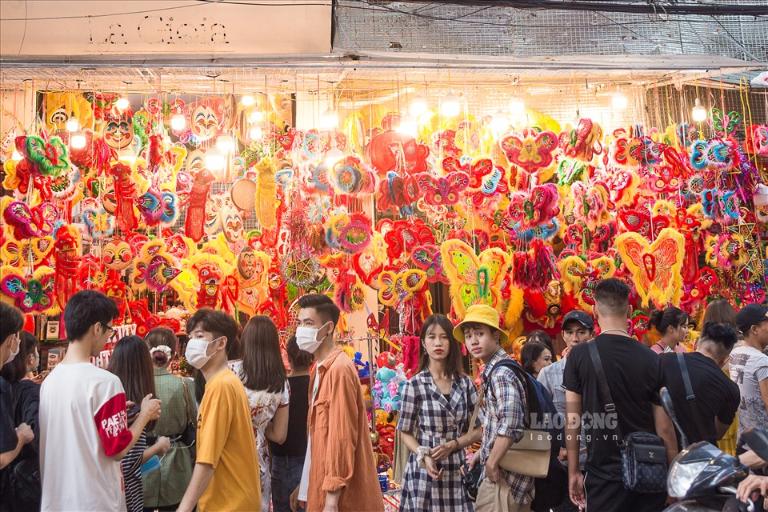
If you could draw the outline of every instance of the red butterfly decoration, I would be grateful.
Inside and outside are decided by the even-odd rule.
[[[398,220],[393,223],[391,229],[384,235],[384,239],[387,245],[387,254],[390,260],[396,260],[409,248],[419,245],[435,243],[434,235],[430,228],[419,218],[414,220]]]
[[[649,212],[643,210],[633,209],[623,209],[619,211],[619,218],[628,231],[637,232],[647,239],[653,239],[657,238],[661,230],[670,226],[670,218],[663,216],[651,216]]]
[[[557,147],[558,141],[558,137],[554,132],[548,131],[544,131],[537,134],[531,130],[525,130],[521,136],[515,135],[510,135],[502,139],[500,143],[501,147],[509,161],[521,167],[530,173],[548,167],[552,162],[554,158],[554,151]]]
[[[465,173],[461,171],[454,171],[443,177],[435,177],[427,173],[422,173],[415,176],[418,187],[425,193],[424,197],[427,204],[435,206],[444,206],[456,204],[459,201],[461,192],[469,186],[469,176]]]

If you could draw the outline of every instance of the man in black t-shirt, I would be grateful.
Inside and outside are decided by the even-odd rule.
[[[706,323],[697,344],[697,352],[683,355],[689,376],[694,398],[689,400],[677,354],[669,353],[660,356],[664,382],[670,393],[679,423],[689,442],[707,441],[714,444],[724,435],[734,418],[739,405],[740,395],[738,387],[722,370],[737,340],[736,330],[726,324]]]
[[[673,426],[660,405],[658,392],[662,385],[662,376],[658,356],[647,347],[630,337],[626,329],[631,308],[628,302],[629,288],[622,280],[607,279],[600,282],[594,289],[595,306],[593,310],[602,332],[593,341],[577,345],[570,353],[565,368],[564,378],[568,424],[566,440],[569,466],[569,493],[573,503],[586,508],[587,512],[655,512],[662,509],[666,498],[665,494],[640,494],[625,489],[622,481],[621,458],[616,423],[624,435],[634,432],[655,432],[664,440],[670,461],[678,451]],[[606,414],[600,397],[597,376],[589,352],[589,346],[593,342],[597,346],[610,392],[616,407],[616,413]],[[578,468],[579,435],[585,436],[588,453],[584,476]]]

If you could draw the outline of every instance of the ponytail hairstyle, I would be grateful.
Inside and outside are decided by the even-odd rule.
[[[649,321],[649,324],[655,328],[660,335],[664,336],[669,327],[676,328],[687,322],[688,318],[687,314],[679,308],[673,306],[669,306],[663,310],[658,310],[651,313]]]

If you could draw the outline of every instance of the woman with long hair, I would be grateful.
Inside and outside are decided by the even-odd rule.
[[[281,445],[286,439],[288,428],[289,389],[280,349],[278,330],[272,320],[265,316],[256,316],[251,318],[245,327],[240,339],[240,344],[242,351],[242,360],[230,362],[230,367],[241,379],[245,387],[251,411],[254,434],[256,438],[261,478],[262,512],[270,511],[271,492],[269,451],[267,440]]]
[[[662,310],[655,311],[651,313],[649,321],[650,325],[662,336],[651,348],[655,353],[660,354],[666,352],[684,352],[685,350],[682,343],[686,338],[689,329],[688,320],[688,315],[678,307],[670,306]]]
[[[406,384],[403,390],[399,423],[397,428],[401,433],[403,442],[411,452],[404,474],[400,511],[472,510],[472,504],[468,501],[462,485],[461,470],[465,461],[464,448],[479,439],[481,432],[468,424],[478,401],[478,393],[470,378],[463,373],[461,347],[453,336],[453,325],[446,316],[437,314],[427,317],[420,333],[420,358],[419,371]]]
[[[119,340],[112,353],[108,370],[120,379],[124,389],[127,401],[134,404],[128,410],[128,421],[130,425],[140,411],[139,405],[147,395],[155,396],[155,388],[152,362],[148,347],[139,336],[126,336]],[[161,437],[149,448],[147,442],[147,431],[154,428],[153,422],[148,425],[134,446],[120,461],[123,475],[127,512],[143,512],[143,489],[141,475],[141,466],[154,456],[162,456],[171,447],[168,437]]]
[[[5,470],[8,499],[7,503],[9,511],[18,511],[39,510],[41,503],[41,488],[39,462],[39,411],[40,381],[35,375],[39,364],[38,341],[33,335],[22,330],[19,335],[20,339],[19,350],[15,357],[0,370],[0,376],[9,384],[12,391],[12,408],[9,412],[13,417],[13,425],[24,423],[30,426],[35,435],[33,441],[23,447],[19,455]],[[0,510],[4,510],[0,505]]]
[[[553,356],[550,348],[542,342],[530,341],[524,344],[521,351],[521,361],[523,369],[535,378],[538,378],[539,373],[543,368],[552,364],[552,360]]]
[[[164,412],[148,435],[149,439],[165,436],[171,440],[171,447],[162,459],[160,470],[151,472],[143,476],[145,510],[176,510],[186,490],[192,475],[194,464],[193,446],[197,415],[197,410],[192,388],[194,383],[189,379],[185,380],[170,373],[168,367],[178,351],[178,338],[169,328],[155,328],[150,331],[145,338],[154,368],[154,381],[157,398],[161,400]]]

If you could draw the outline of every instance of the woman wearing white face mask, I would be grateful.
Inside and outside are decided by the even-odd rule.
[[[15,428],[12,414],[13,408],[12,391],[10,385],[0,376],[0,469],[4,468],[17,458],[23,447],[34,439],[34,433],[27,423],[21,423]],[[19,335],[24,323],[23,315],[18,309],[0,301],[0,360],[4,365],[13,360],[19,350],[20,339]]]

